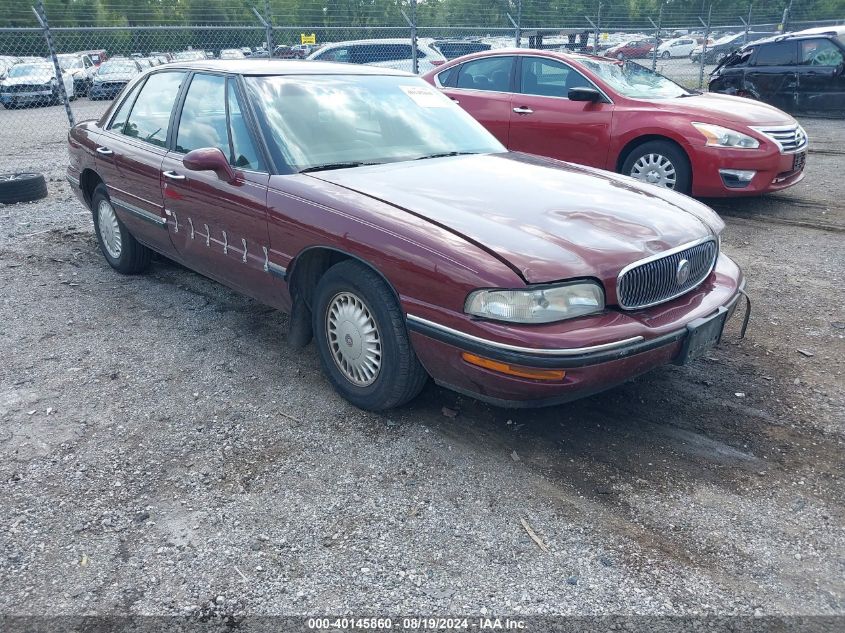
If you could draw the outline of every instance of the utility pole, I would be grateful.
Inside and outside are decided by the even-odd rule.
[[[793,0],[790,0],[788,5],[784,9],[782,20],[782,32],[784,33],[788,32],[788,27],[791,16],[791,11]]]

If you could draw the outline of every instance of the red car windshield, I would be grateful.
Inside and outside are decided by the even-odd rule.
[[[623,96],[638,99],[668,99],[686,96],[693,94],[667,78],[640,65],[629,61],[622,63],[610,60],[586,59],[578,60],[587,68]]]
[[[505,148],[475,120],[447,97],[416,77],[352,75],[348,76],[312,75],[308,76],[264,76],[247,78],[247,84],[263,117],[263,126],[289,166],[300,171],[410,160],[446,155],[505,152]]]

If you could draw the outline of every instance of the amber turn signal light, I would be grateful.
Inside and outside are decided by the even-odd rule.
[[[539,380],[562,380],[566,374],[565,370],[549,369],[539,369],[516,366],[492,360],[467,352],[463,352],[462,355],[463,360],[470,364],[501,373],[518,377]]]

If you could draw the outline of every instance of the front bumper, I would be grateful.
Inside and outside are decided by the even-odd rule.
[[[769,142],[764,148],[749,150],[736,150],[707,147],[697,147],[691,152],[692,176],[692,195],[700,197],[719,197],[759,195],[785,189],[799,183],[804,177],[807,147],[800,152],[783,154]],[[723,172],[727,170],[734,171],[754,171],[755,175],[748,183],[741,187],[733,186],[731,182],[725,180]],[[796,154],[804,153],[804,159],[796,169]]]
[[[576,319],[588,325],[578,330],[569,322],[565,338],[579,337],[588,345],[550,346],[548,336],[541,345],[529,345],[526,338],[519,344],[467,332],[468,327],[453,327],[433,319],[409,314],[407,324],[417,356],[435,382],[456,391],[499,406],[512,407],[533,407],[554,405],[591,395],[618,385],[650,370],[678,359],[688,333],[687,324],[699,318],[711,315],[724,307],[732,315],[742,294],[744,283],[740,270],[728,257],[721,255],[714,271],[702,285],[678,299],[648,309],[623,313],[608,310],[606,315]],[[465,352],[520,367],[540,369],[562,369],[567,372],[561,381],[545,381],[509,375],[467,363],[462,356]],[[532,328],[523,326],[518,329],[531,335]]]
[[[53,96],[51,88],[39,91],[15,92],[6,92],[0,93],[0,101],[4,104],[24,104],[43,103],[49,101]]]
[[[100,85],[93,82],[89,89],[89,98],[98,99],[113,99],[121,92],[125,85],[125,84],[117,86],[111,85]]]

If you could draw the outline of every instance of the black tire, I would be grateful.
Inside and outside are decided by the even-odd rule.
[[[689,159],[683,150],[673,142],[657,140],[644,143],[636,147],[628,154],[619,173],[631,176],[633,168],[639,159],[650,154],[665,156],[671,163],[675,170],[676,178],[674,190],[688,195],[691,189],[691,168]]]
[[[332,267],[321,278],[315,291],[312,309],[314,334],[323,370],[337,391],[352,404],[366,410],[379,411],[397,407],[409,401],[419,394],[428,378],[411,345],[402,312],[393,293],[383,279],[371,269],[357,261],[347,260]],[[380,368],[370,385],[356,385],[341,369],[332,350],[328,330],[328,311],[334,300],[341,295],[353,296],[360,300],[368,311],[376,326],[380,344]]]
[[[37,200],[46,197],[48,194],[46,183],[43,175],[34,173],[13,173],[9,174],[0,174],[0,203],[7,204]]]
[[[670,52],[667,50],[668,51],[664,51],[661,55],[662,59],[669,59],[671,56]]]
[[[120,246],[116,256],[110,252],[104,241],[99,220],[98,213],[101,203],[105,202],[114,211],[105,185],[99,184],[94,191],[91,205],[96,236],[102,253],[109,264],[117,271],[123,274],[137,274],[143,272],[149,265],[151,259],[152,251],[140,243],[134,238],[120,219],[114,213],[120,237]]]

